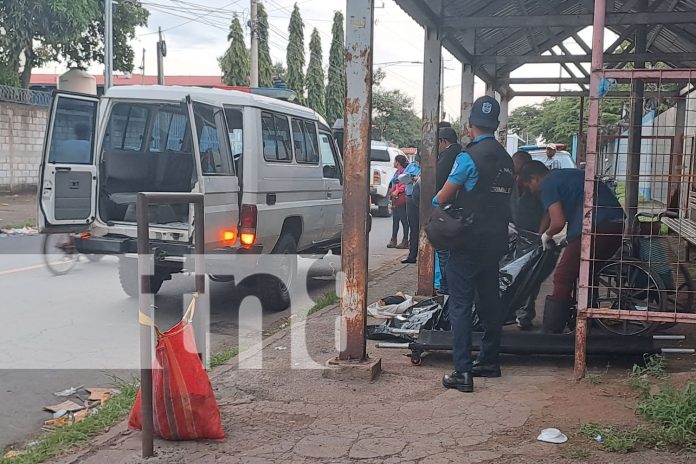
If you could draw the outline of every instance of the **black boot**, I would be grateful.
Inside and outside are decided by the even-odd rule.
[[[442,379],[442,383],[445,388],[451,388],[456,389],[462,392],[473,392],[474,389],[473,378],[472,374],[468,372],[460,373],[455,371],[450,374],[445,374]]]
[[[472,369],[472,375],[475,377],[481,377],[494,378],[501,377],[501,370],[499,364],[480,364],[478,360],[474,361]]]
[[[542,323],[542,331],[545,333],[553,333],[558,334],[563,332],[569,320],[571,302],[556,301],[551,296],[547,296],[545,301],[544,312]]]

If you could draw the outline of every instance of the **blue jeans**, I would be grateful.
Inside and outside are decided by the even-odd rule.
[[[449,250],[436,250],[437,255],[438,259],[438,264],[440,275],[439,288],[439,292],[448,296],[449,290],[447,276],[447,264],[449,260],[450,252]]]
[[[475,252],[459,250],[451,250],[447,270],[449,289],[448,309],[453,335],[453,350],[454,370],[461,373],[472,371],[471,345],[472,333],[472,314],[474,302],[476,302],[476,309],[484,329],[480,352],[478,358],[481,364],[498,364],[499,351],[502,329],[504,311],[501,305],[499,290],[499,261],[502,253],[493,252]]]

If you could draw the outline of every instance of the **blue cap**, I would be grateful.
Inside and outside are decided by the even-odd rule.
[[[469,125],[490,129],[497,129],[499,125],[500,106],[495,98],[488,96],[482,96],[473,103],[469,119]]]

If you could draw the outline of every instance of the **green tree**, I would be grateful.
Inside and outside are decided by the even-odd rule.
[[[70,66],[85,68],[93,62],[103,62],[104,24],[103,18],[104,0],[0,0],[0,22],[4,33],[0,35],[0,83],[19,84],[28,88],[33,69],[50,61],[66,62]],[[135,27],[146,25],[149,13],[138,0],[114,3],[114,69],[118,71],[131,72],[133,68],[134,54],[128,42],[135,37]]]
[[[332,125],[336,120],[344,117],[345,91],[344,34],[344,17],[341,11],[335,11],[334,16],[332,30],[332,40],[329,57],[328,81],[326,89],[325,103],[327,120]]]
[[[401,90],[386,90],[379,87],[373,90],[373,108],[372,117],[373,127],[379,131],[383,139],[401,147],[416,146],[421,137],[421,120],[413,109],[413,99],[406,95]]]
[[[305,103],[304,88],[305,88],[304,79],[305,52],[304,47],[304,26],[297,3],[295,3],[293,11],[291,15],[289,26],[289,37],[286,60],[287,66],[287,77],[286,81],[289,89],[294,90],[297,94],[297,101],[300,105]]]
[[[514,132],[520,135],[525,135],[531,143],[537,138],[541,138],[548,142],[565,144],[570,146],[574,134],[579,131],[580,97],[562,97],[558,98],[546,99],[540,104],[522,106],[514,110],[510,115],[508,127]],[[611,98],[603,98],[601,104],[601,133],[605,135],[615,134],[620,131],[619,123],[622,119],[623,109],[626,103],[623,99]],[[585,116],[583,126],[587,129],[589,108],[589,102],[585,101]]]
[[[322,65],[322,54],[321,39],[318,30],[314,28],[309,45],[310,51],[310,58],[307,73],[307,106],[313,109],[317,112],[322,115],[326,114],[325,107],[325,95],[324,72]]]
[[[250,56],[244,40],[244,33],[239,18],[235,12],[232,20],[229,33],[227,38],[230,44],[226,52],[219,60],[219,64],[223,74],[223,81],[226,85],[235,86],[248,86],[250,82]]]
[[[273,66],[270,53],[269,44],[269,29],[268,16],[263,3],[259,3],[257,12],[258,20],[257,29],[259,44],[259,85],[262,87],[273,87],[272,72]]]

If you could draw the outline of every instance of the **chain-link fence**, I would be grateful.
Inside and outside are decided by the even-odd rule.
[[[45,107],[49,106],[53,95],[49,92],[37,91],[8,86],[4,85],[0,85],[0,102],[7,102]]]

